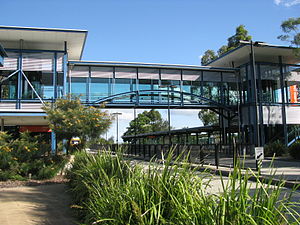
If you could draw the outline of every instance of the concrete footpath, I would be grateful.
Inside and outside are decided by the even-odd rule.
[[[3,225],[68,225],[77,224],[71,214],[71,210],[69,207],[70,203],[70,199],[66,191],[66,184],[49,184],[51,185],[28,186],[0,188],[0,224]]]

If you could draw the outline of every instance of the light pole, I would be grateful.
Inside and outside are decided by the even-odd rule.
[[[169,140],[169,144],[171,144],[171,134],[170,132],[171,128],[170,113],[170,100],[169,96],[170,88],[177,88],[177,86],[175,85],[161,85],[158,87],[162,88],[166,88],[167,86],[167,93],[168,93],[167,95],[168,99],[167,97],[168,101],[167,100],[168,104],[168,132]]]
[[[118,112],[114,113],[111,114],[115,116],[116,116],[117,120],[116,129],[116,141],[118,145],[119,141],[118,136],[119,132],[119,125],[118,120],[119,122],[118,117],[120,115],[122,115],[122,113]]]

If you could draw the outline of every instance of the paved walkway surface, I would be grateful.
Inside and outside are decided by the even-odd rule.
[[[273,177],[278,179],[283,178],[284,180],[293,181],[300,181],[300,161],[295,160],[287,158],[275,158],[273,161],[272,158],[267,158],[263,160],[261,172],[262,175],[274,175]],[[245,168],[250,168],[254,170],[255,170],[256,166],[256,162],[254,158],[252,157],[248,157],[244,159],[242,157],[240,160],[240,164]],[[220,168],[232,168],[233,166],[233,159],[231,158],[227,158],[223,157],[225,158],[220,158],[219,161]],[[214,159],[207,159],[205,162],[206,165],[214,165],[215,163]]]
[[[70,207],[69,209],[70,201],[69,197],[66,191],[66,184],[50,184],[52,185],[29,186],[25,186],[9,188],[0,188],[0,225],[66,225],[77,224],[72,216]]]

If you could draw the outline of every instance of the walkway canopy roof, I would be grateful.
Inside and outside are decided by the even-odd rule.
[[[181,129],[171,130],[170,133],[172,135],[191,134],[192,133],[211,132],[219,131],[221,130],[220,127],[216,126],[203,126],[201,127],[185,128]],[[134,138],[143,138],[154,137],[165,136],[169,134],[169,131],[157,131],[159,132],[143,133],[141,134],[124,136],[122,137],[124,141],[130,140]]]
[[[43,28],[21,27],[4,26],[0,26],[0,42],[5,49],[20,49],[20,40],[23,40],[23,49],[38,50],[56,50],[61,51],[65,50],[65,42],[67,42],[67,46],[68,56],[69,60],[80,60],[81,58],[88,32],[85,30],[63,29]]]
[[[300,63],[300,59],[295,56],[294,52],[295,48],[284,46],[269,45],[269,44],[262,42],[254,42],[253,45],[254,53],[255,57],[255,61],[259,62],[278,63],[279,61],[279,56],[282,56],[282,62],[286,64],[296,64]],[[244,44],[239,47],[232,50],[226,53],[220,57],[206,64],[206,66],[221,67],[233,67],[231,66],[237,67],[250,61],[251,44]]]

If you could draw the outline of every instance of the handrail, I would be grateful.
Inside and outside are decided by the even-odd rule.
[[[156,89],[158,90],[147,90],[131,91],[120,93],[103,98],[101,98],[95,101],[91,102],[91,104],[100,104],[108,101],[112,101],[113,99],[118,98],[124,96],[128,96],[132,95],[139,96],[144,93],[150,93],[157,92],[161,93],[164,92],[168,93],[180,94],[197,98],[205,102],[211,103],[212,105],[217,106],[224,109],[228,111],[235,111],[228,107],[227,106],[227,105],[219,103],[213,100],[206,98],[202,96],[184,92],[172,90],[162,90]],[[196,100],[192,100],[190,101],[194,101]]]

